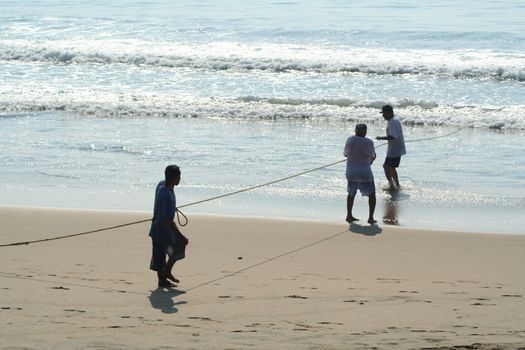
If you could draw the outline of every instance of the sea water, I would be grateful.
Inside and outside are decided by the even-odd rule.
[[[402,226],[525,234],[525,88],[525,4],[521,1],[271,1],[32,1],[2,1],[0,10],[0,204],[136,210],[151,211],[155,187],[167,164],[177,163],[182,169],[182,182],[176,190],[179,206],[228,193],[342,160],[343,145],[357,123],[367,123],[369,138],[385,134],[385,122],[379,113],[382,104],[391,103],[404,128],[407,150],[398,170],[402,189],[398,194],[387,193],[382,164],[386,149],[382,142],[376,142],[378,157],[373,167],[378,192],[377,219]],[[346,216],[344,162],[297,178],[187,208],[185,214],[206,213],[343,221]],[[367,218],[367,200],[357,195],[355,216]]]

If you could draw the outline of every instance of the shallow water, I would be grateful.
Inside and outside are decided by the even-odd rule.
[[[403,191],[395,198],[380,189],[386,185],[381,166],[385,148],[378,148],[378,159],[373,166],[379,197],[376,217],[394,216],[400,225],[479,231],[523,233],[525,198],[523,139],[525,131],[525,27],[522,20],[525,8],[521,1],[462,2],[442,1],[437,5],[411,1],[321,1],[263,2],[165,1],[75,1],[2,1],[0,15],[0,204],[151,210],[153,190],[167,163],[178,163],[183,169],[183,182],[176,192],[181,205],[287,176],[342,159],[343,144],[358,122],[368,123],[370,137],[384,134],[385,123],[377,112],[384,103],[392,103],[405,129],[408,150],[399,170]],[[195,212],[338,220],[345,217],[345,194],[344,163],[293,180],[186,209]],[[358,198],[355,210],[360,217],[366,217],[366,199]]]
[[[181,205],[264,183],[343,159],[342,148],[353,127],[353,123],[344,122],[280,121],[260,121],[255,123],[245,121],[175,118],[82,118],[53,112],[24,114],[1,119],[1,125],[7,136],[3,141],[6,152],[0,159],[2,165],[3,203],[122,209],[150,210],[155,183],[161,179],[166,163],[177,163],[182,167],[183,178],[177,194]],[[381,166],[386,149],[377,142],[378,160],[372,165],[379,193],[377,216],[381,218],[387,208],[398,212],[395,218],[404,225],[470,230],[516,232],[524,222],[521,213],[525,207],[525,163],[514,156],[521,150],[521,134],[473,130],[455,130],[432,127],[405,127],[408,155],[403,157],[399,172],[403,190],[392,201],[390,193],[380,190],[386,185]],[[341,163],[288,181],[187,209],[191,212],[290,217],[326,220],[339,220],[345,216],[345,164]],[[369,136],[383,135],[384,122],[369,124]],[[356,211],[364,217],[367,207],[365,198],[356,200]]]

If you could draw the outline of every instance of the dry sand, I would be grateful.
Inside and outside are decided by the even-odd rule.
[[[525,235],[480,234],[415,230],[399,227],[334,224],[311,222],[194,215],[190,215],[190,224],[182,230],[190,239],[186,259],[175,264],[174,273],[182,281],[176,290],[156,289],[156,274],[148,269],[151,243],[147,235],[149,224],[145,223],[79,237],[21,246],[0,248],[0,349],[7,349],[388,349],[525,349]],[[38,239],[84,231],[148,218],[150,213],[0,207],[0,244]]]

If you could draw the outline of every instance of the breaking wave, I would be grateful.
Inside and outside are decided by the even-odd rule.
[[[299,72],[310,73],[337,73],[383,75],[418,75],[442,77],[457,79],[485,79],[508,80],[521,82],[525,81],[525,54],[517,52],[513,53],[482,52],[467,50],[397,50],[362,48],[356,48],[345,46],[332,47],[284,44],[243,44],[226,42],[202,44],[162,43],[152,44],[138,40],[106,41],[89,40],[77,41],[50,41],[44,44],[21,40],[5,40],[0,45],[0,60],[7,61],[39,62],[57,64],[101,64],[106,65],[117,64],[160,67],[171,69],[182,68],[217,71],[225,70],[240,71],[258,71],[274,73]]]
[[[99,118],[199,118],[261,120],[287,120],[336,121],[358,121],[377,122],[379,110],[387,101],[356,101],[349,99],[283,99],[248,96],[237,98],[201,98],[179,97],[158,94],[154,96],[136,95],[126,97],[104,93],[93,94],[87,99],[85,93],[68,96],[60,94],[50,96],[48,92],[35,92],[29,93],[4,95],[0,94],[0,117],[13,118],[16,113],[53,111],[83,116],[91,116]],[[396,114],[405,125],[420,126],[426,125],[509,130],[525,130],[525,110],[522,106],[500,107],[496,108],[462,105],[444,105],[431,101],[401,100],[395,104]]]

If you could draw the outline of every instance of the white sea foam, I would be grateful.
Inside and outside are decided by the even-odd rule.
[[[359,48],[341,45],[326,45],[322,46],[290,44],[249,44],[230,42],[217,42],[202,44],[159,42],[152,43],[139,40],[62,40],[48,41],[44,43],[18,39],[19,40],[4,40],[0,45],[0,60],[9,61],[46,62],[61,64],[119,64],[173,68],[186,68],[207,70],[262,71],[277,73],[283,72],[346,73],[381,75],[415,75],[444,77],[462,79],[488,79],[525,81],[525,54],[518,52],[499,53],[495,51],[407,49],[403,50],[397,49]]]
[[[0,110],[8,117],[12,111],[22,112],[33,111],[62,111],[70,114],[111,118],[145,118],[168,117],[234,119],[305,119],[323,121],[361,121],[378,122],[378,111],[386,101],[357,101],[342,99],[287,99],[259,98],[251,96],[240,98],[212,98],[184,96],[174,96],[168,93],[122,95],[105,92],[77,91],[69,93],[34,90],[32,91],[18,91],[4,92],[0,94]],[[417,101],[405,99],[396,104],[396,113],[404,124],[416,126],[431,125],[470,128],[525,130],[525,106],[493,107],[495,108],[464,105],[443,105],[430,101]]]

